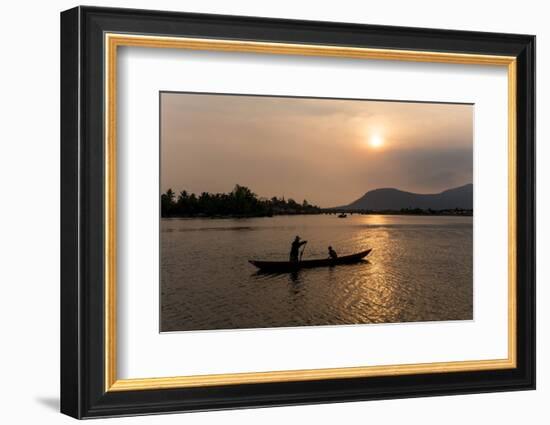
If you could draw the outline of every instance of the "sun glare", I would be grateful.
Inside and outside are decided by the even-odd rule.
[[[381,136],[377,135],[373,135],[375,136],[371,136],[369,140],[369,146],[376,149],[380,148],[384,145],[384,141]]]

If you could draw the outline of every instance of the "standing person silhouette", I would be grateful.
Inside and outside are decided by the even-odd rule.
[[[291,249],[289,258],[290,262],[298,262],[299,260],[299,248],[303,245],[307,243],[307,241],[302,241],[299,236],[296,236],[294,240],[291,245]]]

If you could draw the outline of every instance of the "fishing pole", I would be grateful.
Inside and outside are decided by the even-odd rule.
[[[300,261],[301,263],[303,255],[306,247],[307,245],[307,241],[304,245],[304,246],[301,251],[300,256],[299,262]]]

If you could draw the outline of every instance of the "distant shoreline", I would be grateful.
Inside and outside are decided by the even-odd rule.
[[[337,217],[341,214],[345,214],[346,216],[369,215],[387,215],[410,216],[438,216],[461,217],[473,217],[473,210],[448,210],[434,211],[422,210],[400,211],[393,211],[389,210],[385,211],[355,211],[331,210],[312,213],[294,213],[284,214],[262,215],[207,215],[203,214],[191,215],[182,215],[162,216],[163,219],[194,219],[198,218],[203,219],[235,219],[258,218],[271,218],[281,216],[300,216],[323,215],[331,215]]]
[[[287,199],[274,197],[268,199],[259,197],[247,187],[237,184],[230,193],[212,193],[204,192],[197,196],[184,190],[177,196],[173,190],[169,189],[161,195],[161,218],[241,218],[305,215],[335,214],[343,218],[349,215],[357,214],[366,215],[407,215],[430,216],[473,216],[473,210],[459,207],[461,201],[451,198],[442,203],[423,203],[407,198],[396,204],[395,202],[378,204],[377,209],[369,209],[358,205],[354,207],[353,203],[347,206],[323,208],[310,203],[305,199],[300,203],[291,198]],[[392,196],[399,194],[418,196],[436,196],[434,195],[418,195],[393,189],[377,189],[366,194],[363,198],[376,194],[390,192]],[[462,187],[448,190],[438,195],[450,194],[472,188],[470,184]],[[410,205],[423,205],[424,208],[412,207]],[[400,204],[408,207],[399,208]],[[387,206],[394,209],[383,209]]]
[[[451,209],[437,210],[413,208],[415,209],[387,210],[355,210],[337,209],[323,210],[322,214],[326,214],[367,215],[407,215],[430,216],[473,216],[473,210],[456,208],[457,209]]]

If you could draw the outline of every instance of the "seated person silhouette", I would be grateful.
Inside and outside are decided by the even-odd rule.
[[[329,256],[331,259],[335,259],[339,257],[338,256],[336,252],[332,247],[333,246],[329,246],[328,249]]]

